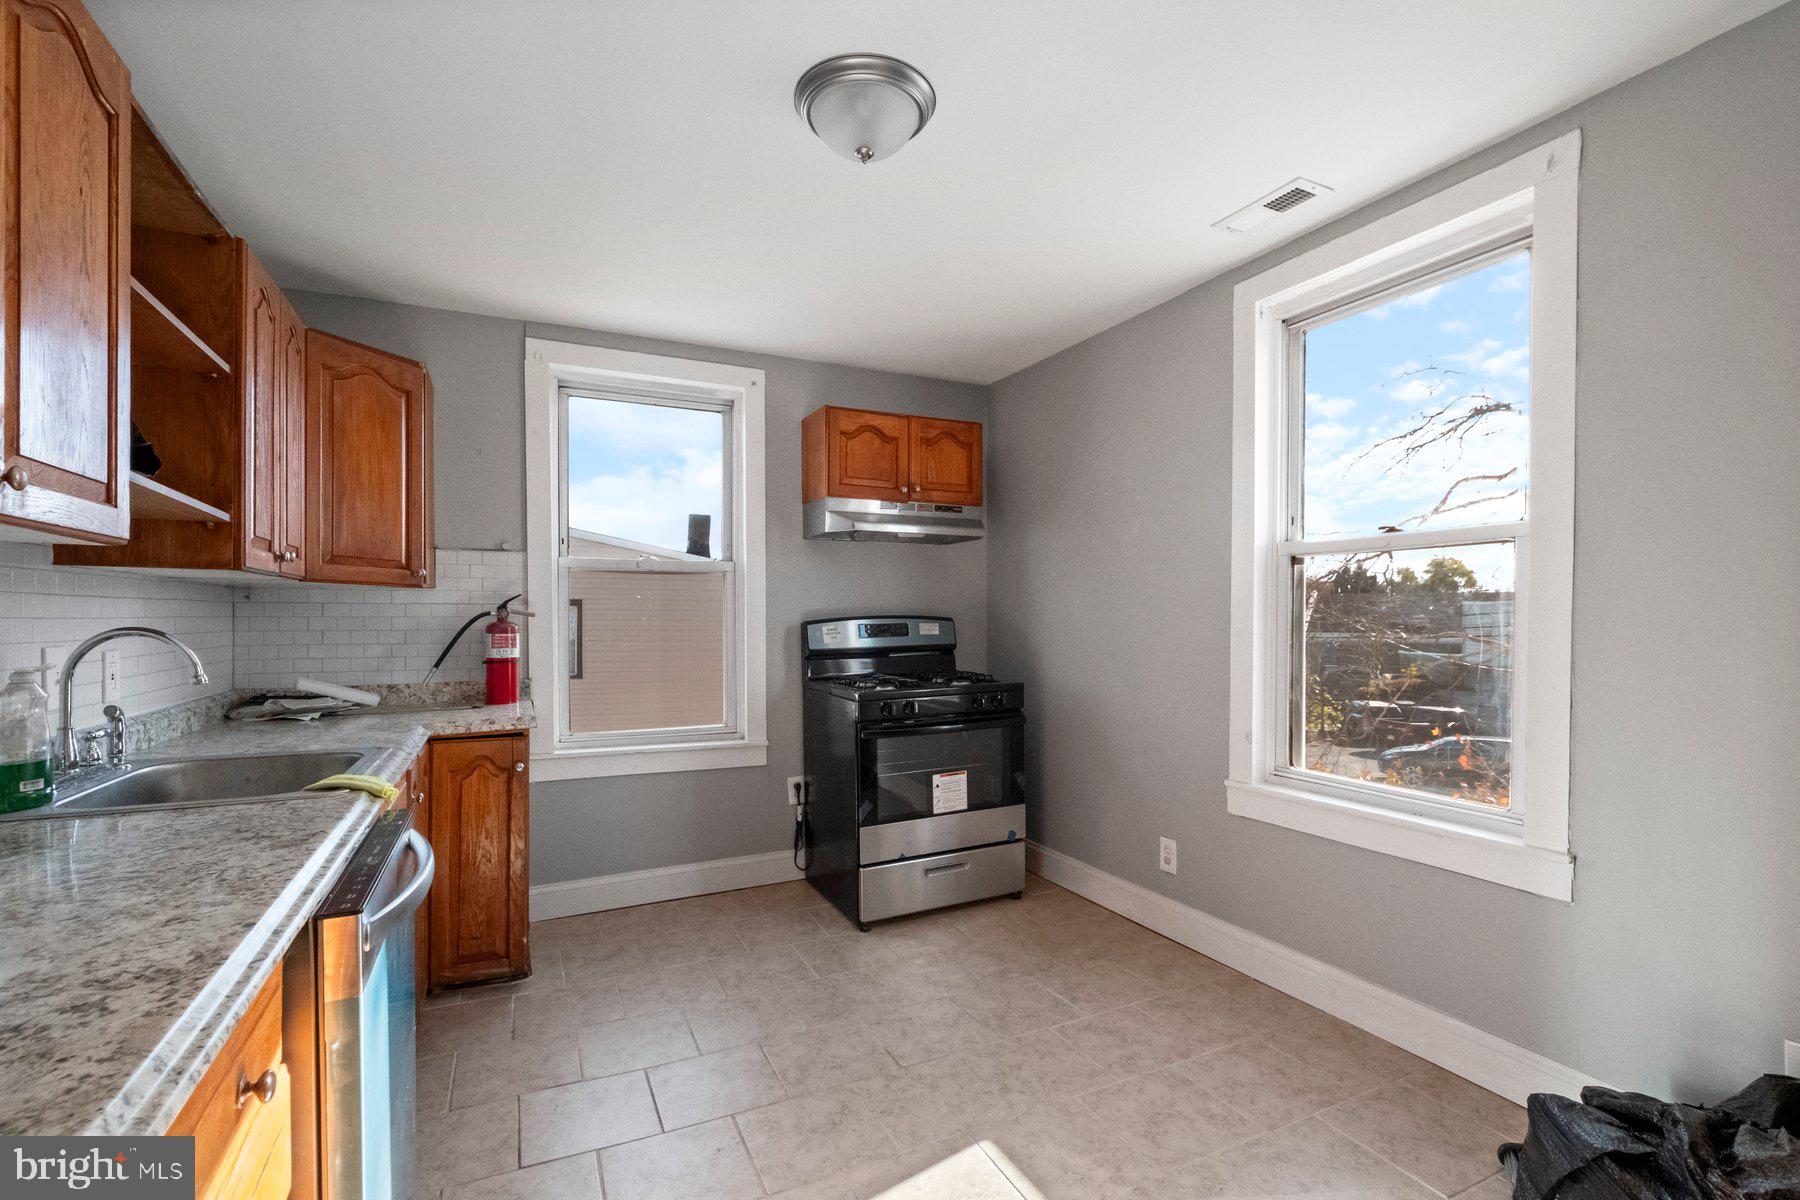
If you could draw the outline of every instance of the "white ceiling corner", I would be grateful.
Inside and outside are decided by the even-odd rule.
[[[534,0],[86,0],[128,63],[139,99],[220,214],[290,286],[989,383],[1775,6],[1775,0],[1401,0],[1376,4],[1047,0],[906,3]],[[818,58],[860,49],[892,54],[921,68],[939,92],[938,114],[911,146],[866,169],[836,158],[806,130],[790,103],[795,79]],[[1211,229],[1212,222],[1297,174],[1337,190],[1246,236]]]

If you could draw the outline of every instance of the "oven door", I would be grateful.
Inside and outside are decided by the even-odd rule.
[[[1023,715],[921,724],[865,727],[858,734],[858,811],[860,863],[868,864],[1023,838],[1025,834],[1022,756]]]

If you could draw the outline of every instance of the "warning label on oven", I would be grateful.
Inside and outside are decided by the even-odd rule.
[[[932,810],[934,815],[963,811],[968,809],[968,781],[966,769],[934,774],[932,778]]]

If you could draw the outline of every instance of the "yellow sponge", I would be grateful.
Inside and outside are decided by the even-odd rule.
[[[308,785],[305,790],[332,790],[345,789],[362,791],[381,801],[392,800],[400,794],[398,788],[378,777],[352,774],[336,774]]]

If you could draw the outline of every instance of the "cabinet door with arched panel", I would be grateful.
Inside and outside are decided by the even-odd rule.
[[[803,424],[804,460],[803,493],[807,501],[825,496],[898,501],[910,499],[908,418],[902,415],[825,406],[809,416]]]
[[[427,755],[429,831],[437,872],[430,891],[430,981],[433,986],[455,985],[529,974],[528,919],[529,883],[529,794],[526,767],[528,753],[523,733],[492,736],[436,738],[430,742]]]
[[[130,183],[131,103],[129,72],[77,0],[0,0],[0,61],[5,71],[4,103],[0,103],[0,146],[7,164],[0,176],[0,249],[6,260],[0,283],[0,525],[118,544],[128,536],[127,490],[130,322]]]
[[[422,587],[431,587],[431,384],[423,364],[311,329],[305,336],[305,379],[307,503],[306,578],[312,581]]]
[[[982,427],[979,423],[912,416],[909,420],[909,455],[911,466],[911,499],[931,503],[976,506],[982,504],[983,484],[982,453]]]

